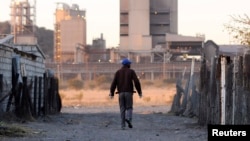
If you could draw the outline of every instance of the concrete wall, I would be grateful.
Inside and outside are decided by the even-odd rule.
[[[171,18],[170,23],[169,33],[178,34],[178,0],[167,0],[167,5],[169,5],[170,13],[170,20]]]
[[[28,44],[32,45],[37,44],[37,38],[33,36],[29,36],[20,35],[16,36],[16,43],[21,44]]]
[[[121,33],[128,33],[128,36],[121,36],[120,41],[120,49],[123,50],[146,50],[151,49],[147,46],[145,46],[144,42],[149,43],[149,41],[151,45],[151,39],[149,35],[149,21],[150,23],[149,16],[149,0],[138,0],[134,1],[134,0],[125,1],[121,0],[120,2],[121,6],[120,7],[121,12],[127,11],[130,14],[121,16],[121,24],[128,24],[128,26],[122,27],[121,28]]]
[[[78,43],[85,45],[86,45],[86,21],[81,19],[82,18],[78,18],[76,19],[64,21],[61,22],[61,46],[62,52],[74,52],[75,48]]]

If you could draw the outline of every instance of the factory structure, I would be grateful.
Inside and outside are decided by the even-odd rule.
[[[54,30],[54,45],[52,49],[54,53],[53,62],[58,63],[70,63],[77,64],[89,62],[119,62],[122,58],[127,57],[138,63],[153,62],[164,62],[172,60],[185,60],[192,57],[199,58],[200,53],[205,39],[205,35],[198,35],[194,37],[179,35],[178,32],[178,0],[120,0],[120,35],[118,47],[106,48],[106,42],[103,34],[100,32],[100,37],[93,39],[92,45],[87,45],[86,39],[87,37],[86,14],[85,10],[80,9],[79,5],[75,4],[70,5],[60,2],[56,3]],[[15,36],[14,43],[36,44],[38,39],[34,36],[35,30],[34,26],[36,23],[36,0],[31,1],[25,0],[21,1],[13,0],[11,2],[11,34]]]
[[[11,6],[10,4],[11,12],[11,18],[10,22],[11,26],[11,34],[14,35],[14,43],[19,44],[37,44],[37,39],[34,34],[35,33],[36,17],[36,0],[33,0],[33,3],[32,3],[27,0],[21,1],[15,0],[11,0]]]
[[[200,55],[200,51],[203,43],[205,39],[203,35],[201,36],[193,37],[178,35],[178,0],[120,0],[120,44],[119,48],[116,52],[116,58],[111,59],[119,59],[123,57],[127,57],[131,58],[137,62],[165,62],[171,60],[175,60],[189,55],[194,56]]]
[[[73,4],[72,6],[67,5],[69,4],[61,3],[57,3],[56,7],[55,18],[54,40],[54,61],[61,63],[63,62],[68,63],[80,62],[85,59],[83,54],[80,58],[78,57],[80,56],[75,54],[80,52],[79,51],[84,54],[84,49],[86,46],[86,19],[85,10],[81,10],[77,4]]]
[[[77,63],[75,64],[90,62],[119,62],[122,58],[127,57],[138,63],[153,62],[164,62],[172,60],[185,60],[194,57],[198,59],[205,39],[204,35],[198,35],[194,37],[178,35],[178,0],[120,0],[120,37],[119,46],[107,49],[104,37],[102,33],[100,37],[93,40],[92,45],[87,45],[86,40],[87,35],[85,10],[81,10],[77,4],[70,6],[65,3],[57,3],[57,6],[55,14],[54,49],[54,61],[57,63]]]
[[[54,54],[53,61],[45,62],[46,66],[53,69],[58,75],[60,77],[66,73],[73,73],[84,74],[86,78],[93,78],[92,74],[99,74],[105,70],[103,69],[96,69],[98,65],[102,65],[101,67],[106,69],[104,73],[112,73],[117,66],[108,66],[111,65],[119,64],[122,58],[128,57],[137,64],[145,64],[162,63],[156,73],[150,68],[146,68],[151,72],[148,72],[149,77],[153,79],[157,76],[161,77],[161,75],[165,76],[167,69],[166,63],[191,60],[193,58],[199,61],[205,38],[205,35],[190,36],[178,35],[178,0],[120,0],[120,8],[119,15],[120,20],[119,27],[120,32],[119,39],[119,44],[117,47],[107,48],[106,45],[105,35],[101,32],[99,37],[94,38],[91,45],[87,44],[87,22],[86,11],[77,4],[73,4],[71,5],[61,2],[56,3],[56,7],[54,15],[55,22],[54,25],[54,44],[51,48]],[[37,44],[37,40],[35,36],[36,12],[36,0],[31,3],[27,0],[12,0],[11,5],[11,32],[14,36],[14,44],[20,44],[33,45]],[[140,69],[143,74],[148,70],[143,70],[147,67],[142,65]]]

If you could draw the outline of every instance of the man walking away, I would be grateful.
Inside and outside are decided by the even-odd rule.
[[[119,102],[121,121],[121,128],[124,129],[125,129],[125,122],[127,123],[129,128],[133,128],[132,124],[133,104],[133,100],[134,86],[140,98],[142,97],[142,93],[141,86],[140,82],[134,70],[130,68],[131,63],[133,63],[128,59],[126,58],[122,60],[122,67],[118,70],[116,72],[114,76],[114,78],[110,88],[110,95],[109,95],[111,99],[114,97],[115,90],[117,89],[117,93],[119,94]]]

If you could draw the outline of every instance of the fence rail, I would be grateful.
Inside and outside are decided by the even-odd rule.
[[[78,74],[90,76],[91,75],[96,75],[100,74],[109,75],[113,75],[117,69],[121,67],[121,64],[113,63],[106,63],[102,62],[104,63],[94,63],[74,64],[61,64],[45,63],[46,67],[54,71],[56,74],[60,76],[70,74]],[[144,74],[145,78],[145,79],[160,78],[167,78],[176,76],[180,75],[183,71],[185,68],[188,72],[190,70],[191,62],[191,61],[184,61],[182,62],[178,62],[158,63],[133,63],[131,67],[132,68],[138,73],[138,75]],[[200,62],[196,62],[196,64],[194,70],[195,73],[198,73],[200,68]],[[91,77],[92,79],[95,77]]]

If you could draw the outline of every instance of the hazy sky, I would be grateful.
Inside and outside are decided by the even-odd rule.
[[[250,0],[178,0],[178,33],[182,35],[190,36],[194,36],[197,34],[204,34],[207,40],[212,40],[219,44],[228,44],[232,43],[232,39],[228,33],[225,29],[224,24],[229,23],[231,20],[230,16],[235,16],[247,14],[250,17]],[[86,9],[87,29],[87,43],[91,45],[94,38],[99,38],[102,32],[106,42],[107,47],[111,47],[118,46],[119,42],[119,0],[36,0],[36,20],[37,26],[42,27],[53,30],[54,26],[54,17],[56,2],[64,2],[68,4],[77,3],[81,9]],[[0,21],[5,21],[10,20],[10,8],[9,8],[11,0],[1,0],[0,9]],[[33,0],[28,0],[32,3],[33,3]],[[23,1],[25,0],[18,0]]]

